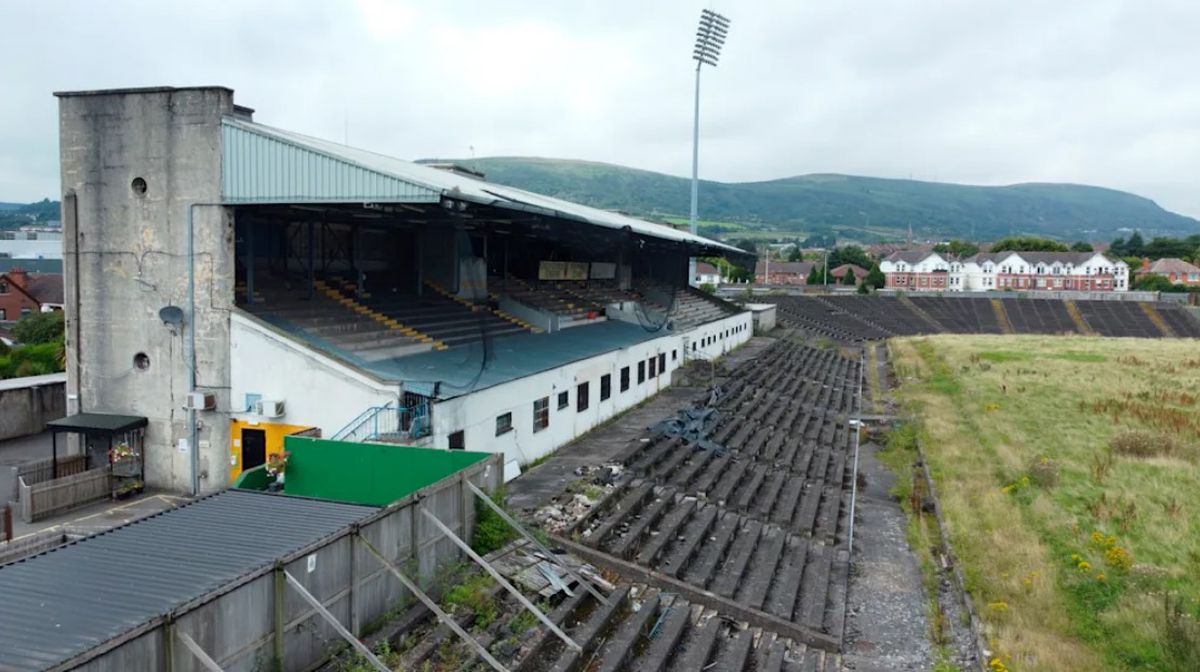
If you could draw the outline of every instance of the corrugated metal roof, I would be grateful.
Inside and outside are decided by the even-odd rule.
[[[279,558],[334,533],[378,510],[371,507],[245,491],[229,490],[8,565],[0,566],[0,669],[41,670],[62,663],[255,570],[270,566]]]
[[[747,256],[743,250],[664,225],[506,186],[364,150],[227,116],[223,121],[224,200],[231,203],[352,202],[398,202],[419,203],[438,202],[444,196],[475,203],[573,220],[618,230],[630,229],[635,234],[708,249],[710,253]]]

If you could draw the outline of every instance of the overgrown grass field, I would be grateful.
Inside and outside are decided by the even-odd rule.
[[[1200,670],[1200,633],[1196,625],[1200,595],[1200,346],[1195,341],[1016,336],[938,336],[892,340],[890,351],[899,386],[896,395],[934,475],[955,551],[963,565],[968,589],[984,621],[996,669],[1062,671],[1121,670]],[[904,464],[903,455],[892,455],[891,464]]]

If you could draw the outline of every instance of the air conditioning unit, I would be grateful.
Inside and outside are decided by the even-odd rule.
[[[283,400],[276,400],[265,399],[255,402],[255,413],[260,416],[266,418],[277,418],[282,417],[285,413],[285,404]]]
[[[213,410],[216,406],[216,395],[194,392],[187,395],[184,409],[197,411],[204,410]]]

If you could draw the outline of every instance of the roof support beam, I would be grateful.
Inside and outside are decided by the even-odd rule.
[[[175,635],[201,664],[206,669],[210,672],[224,672],[224,670],[206,653],[202,647],[191,638],[188,634],[175,629]]]
[[[599,592],[592,584],[570,568],[566,562],[559,560],[557,555],[530,533],[502,508],[493,501],[490,496],[469,480],[463,481],[472,491],[479,498],[516,531],[537,547],[547,558],[551,562],[557,565],[582,586],[603,605],[608,605],[608,599]]]
[[[391,669],[378,659],[373,652],[354,636],[328,611],[324,605],[307,591],[302,584],[284,569],[283,573],[287,581],[305,601],[309,603],[335,630],[341,637],[366,658],[368,662],[380,672],[391,672]]]
[[[428,608],[435,614],[439,621],[443,623],[448,627],[462,640],[471,647],[498,672],[508,672],[507,668],[492,656],[488,650],[484,647],[467,632],[413,581],[404,574],[376,548],[360,534],[357,538],[374,557]]]
[[[511,594],[544,625],[570,648],[578,652],[582,652],[582,647],[572,639],[547,617],[517,589],[495,569],[425,507],[420,505],[421,513],[426,517],[445,535],[486,571]]]

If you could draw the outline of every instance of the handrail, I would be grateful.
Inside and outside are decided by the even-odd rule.
[[[386,405],[370,407],[333,435],[332,440],[344,441],[349,440],[365,441],[379,438],[384,435],[398,435],[410,438],[418,438],[427,435],[430,430],[428,403],[411,407],[402,407],[390,402]]]

